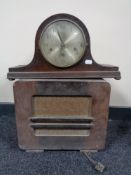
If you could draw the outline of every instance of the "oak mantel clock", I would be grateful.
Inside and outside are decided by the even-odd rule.
[[[35,51],[33,59],[28,65],[9,68],[8,79],[12,80],[17,79],[21,79],[14,83],[14,89],[15,105],[17,126],[18,140],[20,148],[26,150],[62,149],[87,150],[98,150],[104,148],[105,142],[108,118],[108,112],[110,92],[110,84],[102,78],[111,78],[120,79],[120,75],[119,68],[115,66],[105,65],[98,64],[92,57],[90,49],[90,38],[86,27],[80,19],[68,14],[56,14],[46,19],[40,26],[36,34],[35,43]]]

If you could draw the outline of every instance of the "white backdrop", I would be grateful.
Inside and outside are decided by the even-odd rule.
[[[109,64],[113,64],[119,66],[123,78],[119,81],[111,79],[108,79],[112,86],[110,105],[119,106],[131,106],[131,83],[130,79],[131,71],[131,8],[131,0],[46,0],[0,0],[0,102],[13,102],[13,92],[12,88],[13,82],[11,82],[6,79],[6,75],[9,67],[19,65],[26,64],[30,62],[33,56],[34,52],[34,44],[35,34],[37,29],[43,20],[51,15],[58,13],[68,13],[74,15],[79,18],[84,22],[87,27],[90,34],[91,40],[91,46],[92,54],[95,60],[100,63]]]

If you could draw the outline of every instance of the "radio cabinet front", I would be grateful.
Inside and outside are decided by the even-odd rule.
[[[33,80],[27,81],[16,81],[14,85],[15,106],[19,147],[25,150],[38,150],[55,149],[62,150],[60,149],[69,150],[98,150],[104,148],[105,144],[107,128],[108,118],[108,109],[110,93],[110,84],[103,80],[94,80],[64,79],[62,80],[43,80],[37,81]]]

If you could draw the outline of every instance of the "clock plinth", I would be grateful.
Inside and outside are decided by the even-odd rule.
[[[84,24],[77,18],[71,15],[65,14],[57,14],[46,19],[40,26],[36,34],[35,45],[35,52],[31,63],[25,66],[21,66],[10,68],[7,76],[9,80],[20,79],[14,83],[14,92],[17,128],[19,147],[25,150],[35,150],[56,149],[60,150],[64,149],[79,150],[99,150],[104,148],[105,146],[108,118],[108,113],[110,93],[110,84],[102,78],[111,78],[120,79],[120,75],[119,68],[115,66],[97,64],[91,55],[90,46],[90,41],[89,34]]]

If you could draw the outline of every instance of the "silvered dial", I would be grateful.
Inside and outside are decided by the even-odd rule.
[[[73,65],[79,61],[82,57],[85,51],[86,47],[86,40],[83,32],[81,28],[75,23],[71,21],[65,20],[60,20],[50,23],[42,33],[40,39],[39,46],[42,53],[45,59],[50,63],[55,66],[60,67],[68,67]]]

